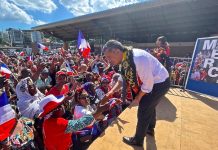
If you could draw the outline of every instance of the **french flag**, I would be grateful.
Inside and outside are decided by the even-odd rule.
[[[78,48],[82,54],[83,57],[86,58],[88,57],[91,50],[89,43],[86,41],[81,31],[79,31],[78,38]]]
[[[37,43],[38,48],[44,50],[44,51],[48,51],[50,49],[48,47],[40,43]]]
[[[3,92],[3,93],[0,97],[0,141],[2,141],[6,139],[8,137],[9,137],[12,130],[16,124],[16,116],[15,111],[14,111],[9,103],[7,96],[5,92]]]
[[[6,64],[2,63],[0,66],[0,74],[4,76],[6,76],[7,79],[9,79],[11,74],[13,73],[9,70],[9,69]]]

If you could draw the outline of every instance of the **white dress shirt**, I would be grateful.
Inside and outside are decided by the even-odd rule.
[[[143,50],[139,49],[133,49],[133,57],[136,68],[136,70],[137,74],[142,82],[141,89],[142,92],[149,93],[152,91],[153,87],[154,84],[164,82],[169,76],[168,72],[167,71],[163,65],[153,56],[147,52]]]

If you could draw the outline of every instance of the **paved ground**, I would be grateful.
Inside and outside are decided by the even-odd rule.
[[[176,88],[171,88],[167,95],[163,98],[161,102],[157,108],[157,120],[156,133],[155,138],[148,136],[145,139],[144,144],[144,148],[132,147],[127,145],[122,142],[122,137],[125,135],[133,135],[135,131],[136,121],[137,107],[133,106],[126,109],[119,117],[89,148],[89,150],[143,150],[141,149],[150,150],[218,150],[218,99],[203,95],[186,92]]]

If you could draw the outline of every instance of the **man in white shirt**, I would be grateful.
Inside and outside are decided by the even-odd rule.
[[[126,144],[139,146],[143,146],[144,138],[146,134],[154,135],[154,129],[156,121],[156,113],[155,109],[157,105],[160,101],[162,96],[166,94],[170,86],[169,75],[167,71],[163,65],[154,57],[145,51],[144,50],[129,48],[124,46],[119,42],[115,40],[110,40],[105,44],[103,48],[103,52],[111,65],[116,65],[121,64],[121,73],[123,77],[126,81],[128,86],[130,86],[133,92],[134,98],[133,102],[139,105],[138,110],[138,121],[135,136],[131,137],[123,137],[123,140]],[[121,82],[117,82],[116,84],[107,94],[108,97],[114,93],[122,85]]]

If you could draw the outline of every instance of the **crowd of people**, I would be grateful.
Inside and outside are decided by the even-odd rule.
[[[14,57],[10,57],[1,52],[0,59],[0,66],[8,69],[9,74],[1,72],[0,79],[0,107],[7,107],[7,109],[2,109],[0,119],[0,149],[67,149],[71,148],[76,149],[81,149],[85,148],[102,133],[113,120],[131,103],[134,98],[130,86],[125,85],[125,78],[122,77],[119,65],[115,66],[111,66],[109,60],[104,56],[95,54],[91,54],[85,59],[79,52],[75,53],[65,50],[56,54],[48,55],[35,55],[30,59],[24,56],[20,58]],[[170,73],[169,50],[169,46],[164,36],[157,40],[157,48],[151,52],[166,68]],[[115,85],[121,84],[124,86],[117,88]]]
[[[73,54],[65,50],[64,54],[59,53],[54,55],[46,56],[36,55],[33,59],[28,61],[26,57],[19,59],[15,57],[13,58],[1,54],[1,63],[7,66],[12,73],[8,79],[6,76],[1,76],[2,83],[1,88],[1,96],[4,92],[16,113],[17,118],[25,119],[21,121],[22,123],[31,122],[31,126],[33,124],[38,135],[33,134],[33,130],[30,126],[31,131],[27,132],[34,135],[29,138],[21,138],[20,136],[16,136],[16,140],[12,136],[0,140],[4,140],[4,142],[1,141],[1,146],[12,146],[12,148],[19,148],[27,145],[31,146],[30,141],[41,146],[40,142],[45,144],[46,149],[52,149],[52,145],[58,144],[60,146],[64,145],[57,140],[61,138],[61,136],[54,138],[52,133],[58,132],[64,136],[64,134],[69,133],[68,140],[69,144],[63,144],[69,147],[73,143],[69,140],[73,132],[74,145],[80,144],[81,141],[86,143],[90,142],[102,132],[121,112],[125,105],[129,104],[130,102],[121,103],[121,89],[120,89],[110,97],[106,97],[105,95],[121,77],[116,68],[110,67],[104,57],[97,55],[92,55],[88,58],[84,58],[77,54]],[[95,123],[91,123],[95,120],[91,116],[87,116],[97,112],[99,115],[99,110],[104,113],[97,116]],[[55,126],[61,126],[66,123],[65,129],[57,132]],[[60,119],[60,124],[53,120],[55,118]],[[79,122],[70,122],[70,120],[83,120]],[[53,106],[56,101],[60,105]],[[62,119],[61,110],[64,110]],[[40,141],[40,139],[44,139],[44,142]],[[61,96],[65,97],[59,100]]]
[[[205,82],[210,81],[209,77],[207,73],[208,69],[208,67],[206,68],[205,69],[203,65],[204,65],[205,58],[206,59],[211,57],[211,52],[208,50],[204,50],[206,51],[201,51],[197,54],[194,64],[194,66],[191,72],[191,79],[194,80],[199,81],[203,81]]]
[[[185,86],[185,82],[187,78],[189,69],[190,67],[191,62],[191,58],[171,58],[172,63],[171,70],[171,84],[175,86],[179,86],[183,87]]]

